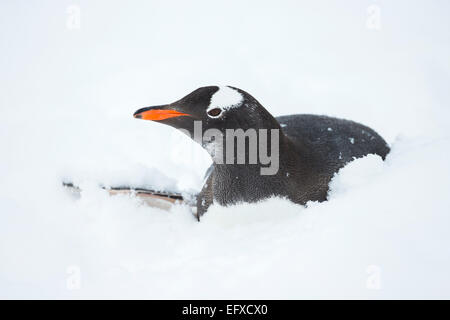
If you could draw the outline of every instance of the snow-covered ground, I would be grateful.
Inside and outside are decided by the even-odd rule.
[[[283,1],[279,2],[205,1],[2,1],[0,5],[0,298],[450,298],[450,135],[447,130],[450,124],[450,34],[449,3],[445,1]],[[148,185],[185,190],[198,188],[210,160],[201,148],[170,127],[134,119],[131,114],[140,107],[172,102],[202,85],[229,84],[250,92],[274,115],[297,113],[325,114],[359,121],[377,130],[393,147],[385,163],[373,155],[350,163],[334,178],[328,203],[312,203],[306,208],[278,199],[226,208],[214,206],[199,224],[185,206],[176,206],[169,212],[143,206],[135,197],[109,196],[96,185]],[[82,197],[76,200],[61,187],[62,179],[72,179],[83,187]]]

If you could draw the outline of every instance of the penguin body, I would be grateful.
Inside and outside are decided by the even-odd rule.
[[[203,188],[197,196],[197,214],[198,219],[205,213],[211,204],[216,203],[226,206],[243,202],[255,202],[275,196],[286,198],[296,203],[305,205],[308,201],[326,201],[329,183],[334,174],[348,162],[369,154],[376,154],[384,159],[390,150],[385,141],[373,130],[361,124],[352,121],[323,116],[303,114],[274,117],[248,93],[238,88],[211,86],[200,88],[178,101],[167,105],[139,109],[133,116],[139,118],[161,122],[187,132],[193,137],[195,132],[195,120],[202,125],[202,135],[214,129],[224,135],[223,153],[218,159],[217,152],[211,151],[211,144],[216,145],[218,140],[198,141],[211,155],[213,163],[206,173]],[[271,131],[277,131],[276,139],[267,144],[268,148],[267,155],[277,153],[277,168],[270,174],[262,174],[262,169],[268,165],[259,158],[256,162],[239,163],[238,153],[234,153],[234,161],[224,161],[229,138],[227,129],[247,131],[253,130],[257,131],[257,141],[261,141],[261,135]],[[245,159],[250,160],[252,147],[250,138],[245,140]]]

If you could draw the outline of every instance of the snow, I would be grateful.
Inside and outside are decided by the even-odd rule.
[[[138,5],[103,1],[80,2],[80,28],[66,28],[67,5],[53,1],[1,3],[0,116],[0,298],[291,298],[450,298],[449,210],[450,206],[449,128],[450,122],[448,81],[450,72],[448,34],[448,4],[433,5],[420,1],[379,2],[382,14],[381,30],[366,29],[366,5],[354,0],[343,6],[335,2],[320,1],[240,4],[238,12],[228,3],[199,1],[171,3],[143,2]],[[373,155],[351,162],[333,179],[328,202],[299,206],[282,199],[272,199],[256,204],[242,204],[226,208],[214,205],[199,224],[185,206],[175,206],[170,212],[148,207],[132,196],[109,196],[99,185],[136,185],[179,190],[199,189],[210,162],[207,153],[183,134],[167,126],[131,117],[139,107],[173,102],[200,86],[228,83],[249,92],[275,116],[293,113],[328,114],[364,123],[386,138],[392,149],[385,162]],[[84,189],[78,199],[62,188],[61,181],[71,179]]]
[[[239,107],[243,101],[243,97],[241,93],[234,89],[227,86],[220,86],[218,91],[212,95],[209,107],[206,109],[209,110],[215,108],[219,108],[225,110],[232,108]]]

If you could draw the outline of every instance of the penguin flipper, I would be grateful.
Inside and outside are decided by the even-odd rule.
[[[169,211],[174,204],[184,203],[185,201],[184,197],[180,193],[174,192],[151,190],[153,189],[137,188],[127,186],[113,187],[106,188],[108,187],[101,186],[102,189],[107,191],[109,195],[113,196],[116,195],[133,195],[142,200],[146,205]],[[82,189],[70,182],[63,182],[62,185],[69,191],[76,196],[80,196]]]

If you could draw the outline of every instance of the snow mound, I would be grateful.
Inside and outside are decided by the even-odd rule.
[[[363,158],[355,160],[349,163],[337,173],[330,184],[330,189],[333,194],[344,193],[348,191],[352,191],[376,178],[381,174],[385,166],[385,164],[380,156],[371,154]]]

